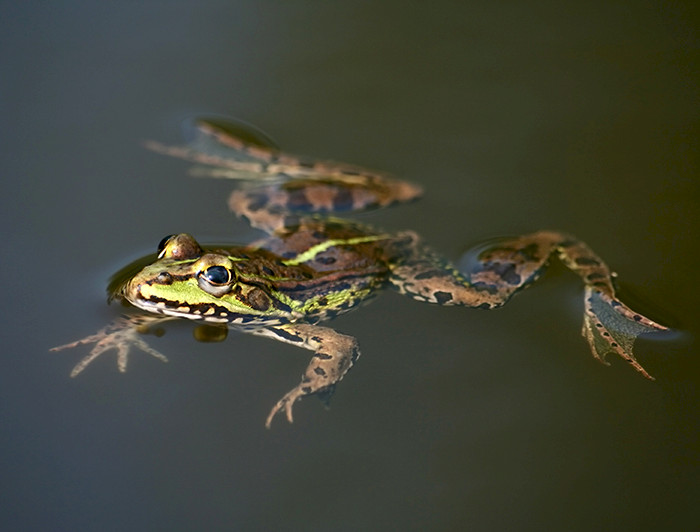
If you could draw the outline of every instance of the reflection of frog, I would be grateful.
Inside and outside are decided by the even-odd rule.
[[[228,201],[232,210],[269,234],[266,238],[245,246],[205,249],[187,234],[168,236],[159,244],[157,260],[112,288],[112,295],[152,314],[133,316],[75,344],[96,342],[89,356],[74,369],[75,375],[105,350],[118,349],[120,368],[124,370],[130,343],[164,360],[136,334],[156,322],[178,317],[227,326],[307,348],[315,353],[299,385],[280,399],[267,418],[267,426],[278,412],[283,411],[291,423],[293,402],[306,395],[317,394],[329,399],[335,387],[360,355],[356,339],[317,324],[351,309],[387,285],[422,302],[490,309],[498,307],[538,278],[553,254],[585,281],[584,334],[595,357],[603,362],[608,351],[617,353],[644,375],[650,377],[633,356],[632,343],[641,332],[666,329],[628,308],[615,297],[611,271],[583,242],[559,232],[543,231],[501,241],[481,253],[467,271],[460,271],[423,245],[413,232],[385,233],[355,223],[322,216],[362,210],[414,199],[421,194],[418,186],[370,171],[345,165],[301,160],[266,146],[253,138],[236,137],[213,122],[199,121],[199,148],[173,148],[151,143],[152,149],[213,166],[212,175],[244,180]],[[201,143],[211,143],[204,153]]]

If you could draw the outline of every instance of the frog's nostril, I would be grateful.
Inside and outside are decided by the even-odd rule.
[[[171,285],[173,282],[173,278],[171,274],[167,272],[161,272],[157,277],[155,281],[157,284],[166,285]]]

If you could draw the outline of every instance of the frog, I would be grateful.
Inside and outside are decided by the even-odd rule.
[[[616,275],[586,243],[562,231],[545,230],[499,239],[478,251],[467,266],[458,266],[425,244],[415,231],[386,232],[347,218],[350,214],[415,201],[424,193],[421,186],[388,174],[352,165],[300,157],[280,150],[269,138],[211,119],[197,119],[194,139],[187,145],[171,146],[149,140],[145,147],[159,153],[198,163],[195,175],[232,179],[236,184],[227,201],[230,210],[264,235],[258,239],[243,245],[205,246],[186,233],[167,235],[158,245],[156,255],[109,284],[109,299],[120,300],[135,310],[88,337],[52,349],[56,351],[92,343],[91,352],[76,365],[70,376],[76,376],[104,352],[116,351],[119,371],[125,372],[130,351],[136,348],[166,363],[168,358],[145,342],[143,334],[158,328],[163,321],[191,319],[216,336],[232,329],[297,346],[314,353],[299,383],[277,401],[264,422],[267,429],[278,414],[293,422],[293,407],[297,401],[314,394],[328,403],[337,386],[361,356],[357,339],[325,325],[330,319],[357,308],[387,288],[416,300],[443,306],[457,306],[489,310],[499,308],[542,276],[551,260],[558,259],[583,281],[583,335],[595,359],[608,365],[607,355],[617,354],[645,378],[654,380],[633,355],[633,344],[641,333],[665,331],[669,328],[631,309],[616,296]]]

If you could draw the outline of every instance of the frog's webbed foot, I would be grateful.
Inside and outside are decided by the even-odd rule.
[[[81,360],[73,369],[70,375],[74,377],[81,373],[84,369],[102,354],[111,350],[116,350],[118,368],[120,372],[126,372],[129,352],[132,347],[139,349],[163,362],[168,362],[167,357],[147,344],[141,337],[147,327],[155,321],[162,321],[162,318],[151,318],[150,323],[142,317],[125,318],[116,320],[96,333],[74,342],[51,348],[50,351],[59,351],[76,347],[80,345],[95,344],[88,355]]]
[[[667,330],[669,329],[635,312],[615,298],[588,285],[585,291],[585,309],[582,335],[587,339],[594,357],[603,363],[609,365],[605,357],[611,352],[616,353],[645,377],[654,380],[652,376],[643,368],[633,355],[633,346],[636,339],[642,333]]]
[[[294,403],[305,396],[312,395],[319,395],[327,404],[337,384],[352,366],[359,356],[357,341],[352,337],[341,334],[329,328],[312,325],[300,324],[291,324],[278,327],[271,327],[257,331],[255,333],[311,350],[316,351],[301,380],[300,384],[283,396],[272,409],[266,420],[265,427],[270,428],[273,419],[279,412],[284,412],[288,421],[293,422],[292,408]]]

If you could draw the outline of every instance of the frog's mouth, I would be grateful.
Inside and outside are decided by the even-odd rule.
[[[161,296],[157,293],[159,284],[152,281],[145,281],[138,275],[133,278],[123,283],[120,288],[117,296],[124,299],[136,307],[150,312],[161,313],[177,316],[188,317],[191,312],[190,306],[175,300]]]
[[[200,300],[192,299],[192,302],[187,302],[187,295],[183,296],[184,302],[177,297],[169,297],[161,290],[170,284],[165,277],[170,275],[164,272],[155,281],[151,279],[149,273],[142,276],[138,274],[125,282],[117,289],[115,296],[128,302],[138,308],[148,312],[199,321],[204,321],[212,323],[229,323],[237,316],[213,301]],[[186,290],[187,283],[183,283],[181,287]]]
[[[141,281],[137,278],[133,278],[124,282],[119,288],[115,296],[123,299],[127,301],[138,308],[151,312],[163,313],[162,311],[168,307],[172,302],[164,298],[157,298],[152,295],[149,284]]]
[[[222,317],[218,319],[207,315],[196,309],[191,305],[159,296],[154,293],[154,284],[141,281],[137,279],[133,279],[124,283],[115,297],[125,300],[134,306],[147,312],[194,320],[203,320],[223,323],[229,321]]]

